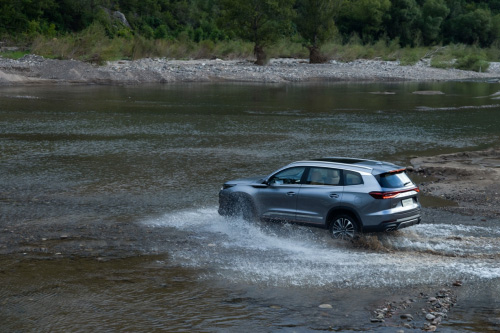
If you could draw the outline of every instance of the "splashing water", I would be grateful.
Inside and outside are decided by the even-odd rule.
[[[236,218],[230,219],[219,216],[213,207],[194,210],[178,211],[154,220],[146,221],[145,225],[161,228],[174,228],[189,240],[175,249],[168,249],[175,263],[180,265],[205,269],[205,278],[221,278],[236,282],[259,283],[278,286],[308,286],[359,287],[406,286],[448,281],[452,279],[488,279],[500,277],[500,268],[497,263],[500,252],[500,232],[488,228],[459,225],[419,225],[393,233],[367,235],[352,243],[332,240],[325,230],[288,224],[266,223],[252,223]]]

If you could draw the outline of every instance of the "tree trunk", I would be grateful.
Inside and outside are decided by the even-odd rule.
[[[310,53],[309,57],[310,63],[314,64],[325,63],[327,60],[327,58],[320,53],[319,48],[319,47],[314,45],[309,47],[308,48]]]
[[[264,51],[262,46],[256,44],[254,47],[254,54],[256,57],[256,59],[255,64],[258,65],[262,66],[267,64],[267,60],[268,61],[266,53]]]

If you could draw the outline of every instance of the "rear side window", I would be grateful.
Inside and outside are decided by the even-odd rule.
[[[341,172],[337,169],[325,168],[311,167],[309,171],[307,179],[305,184],[316,185],[329,185],[333,186],[340,185],[340,178]]]
[[[408,185],[413,184],[409,177],[407,176],[405,172],[399,172],[397,173],[389,173],[381,174],[376,177],[381,187],[386,188],[399,188],[404,187]]]
[[[361,175],[359,173],[351,171],[344,171],[344,185],[348,186],[351,185],[356,185],[363,184],[363,180]]]

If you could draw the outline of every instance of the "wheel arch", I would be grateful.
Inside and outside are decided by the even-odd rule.
[[[363,224],[361,219],[358,213],[353,209],[349,207],[343,206],[339,206],[341,207],[335,207],[331,209],[328,213],[326,220],[326,227],[330,228],[330,226],[333,221],[334,217],[339,215],[344,214],[350,215],[355,218],[357,226],[359,230],[357,231],[363,231]]]
[[[248,204],[250,209],[251,209],[251,213],[254,217],[258,217],[259,213],[258,208],[255,201],[251,195],[245,192],[235,192],[231,194],[231,198],[233,206],[236,210],[241,209],[243,204]]]

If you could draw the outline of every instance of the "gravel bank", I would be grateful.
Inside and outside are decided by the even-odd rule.
[[[461,80],[486,80],[496,82],[500,80],[500,63],[492,63],[487,73],[481,73],[452,69],[439,69],[430,67],[428,62],[422,61],[412,66],[402,66],[396,61],[357,60],[347,63],[332,61],[325,64],[309,64],[305,59],[272,59],[268,66],[257,66],[248,60],[172,60],[161,58],[109,62],[101,67],[74,60],[53,60],[34,55],[28,55],[18,60],[0,58],[0,85],[55,84],[126,84],[192,82],[250,82],[263,83],[347,81],[438,81]]]
[[[472,151],[425,157],[418,157],[411,159],[411,164],[415,167],[410,169],[413,174],[422,176],[419,185],[423,193],[455,202],[457,206],[450,206],[446,209],[466,215],[476,215],[496,219],[500,218],[500,147],[479,151]]]

